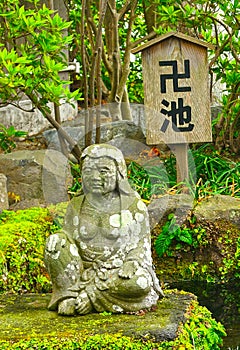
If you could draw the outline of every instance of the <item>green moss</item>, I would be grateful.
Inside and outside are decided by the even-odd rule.
[[[1,227],[0,232],[0,291],[3,292],[37,292],[48,291],[52,288],[43,263],[43,256],[46,237],[57,228],[53,224],[53,220],[47,208],[33,208],[25,210],[20,210],[16,212],[8,211],[3,211],[0,216],[0,223]]]
[[[222,324],[213,319],[210,311],[205,307],[200,306],[197,302],[193,300],[188,310],[187,319],[185,323],[180,326],[179,330],[179,334],[177,339],[172,342],[165,342],[166,349],[191,350],[198,349],[211,350],[215,350],[220,349],[220,345],[222,344],[222,338],[226,336],[226,332]]]
[[[40,350],[65,349],[130,349],[143,350],[147,349],[164,350],[182,349],[189,350],[199,349],[210,350],[218,350],[225,333],[223,326],[215,321],[208,310],[204,307],[199,306],[193,294],[176,291],[166,291],[166,297],[159,302],[156,310],[139,316],[133,315],[90,314],[85,316],[71,317],[62,317],[53,312],[46,311],[46,306],[49,296],[40,295],[1,297],[0,304],[5,307],[0,315],[0,346],[1,350],[10,349],[36,349]],[[166,341],[173,326],[177,329],[172,340]],[[177,322],[175,318],[178,313]]]
[[[63,226],[66,210],[69,203],[70,202],[60,202],[60,203],[49,205],[48,208],[50,214],[53,219],[53,223],[58,227],[62,227]]]

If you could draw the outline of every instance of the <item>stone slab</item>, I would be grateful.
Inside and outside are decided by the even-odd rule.
[[[112,334],[120,333],[124,335],[142,339],[151,339],[154,341],[159,342],[164,340],[168,341],[176,338],[179,324],[185,322],[185,314],[192,300],[196,298],[192,293],[183,293],[176,291],[171,291],[167,296],[161,299],[158,303],[156,310],[147,313],[141,312],[137,315],[116,314],[104,313],[99,314],[95,313],[82,316],[68,317],[60,316],[55,312],[47,310],[47,306],[50,299],[50,295],[33,294],[17,295],[0,295],[0,340],[16,340],[34,337],[43,338],[53,335],[58,336],[72,336],[87,332],[92,335],[105,333]]]
[[[240,228],[240,199],[233,197],[225,195],[216,195],[200,202],[200,204],[195,208],[194,213],[198,220],[209,221],[215,221],[220,219],[225,220],[230,222]]]

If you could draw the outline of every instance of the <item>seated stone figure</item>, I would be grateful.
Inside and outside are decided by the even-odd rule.
[[[100,312],[107,311],[115,313],[122,312],[136,312],[142,309],[148,309],[155,305],[162,292],[152,266],[149,223],[146,206],[128,184],[126,165],[122,153],[116,147],[105,144],[87,146],[82,155],[82,175],[83,195],[77,196],[71,200],[67,210],[63,229],[49,237],[46,243],[44,260],[52,281],[53,291],[49,306],[49,310],[57,310],[60,315],[86,314],[95,311]]]

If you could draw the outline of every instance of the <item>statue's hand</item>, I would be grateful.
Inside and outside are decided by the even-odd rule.
[[[139,264],[135,261],[128,261],[124,263],[119,271],[118,275],[122,278],[126,278],[129,279],[133,277],[137,270],[139,266]]]
[[[46,246],[47,251],[52,252],[56,252],[60,250],[65,244],[66,243],[66,239],[62,236],[64,235],[60,235],[57,233],[49,236]]]

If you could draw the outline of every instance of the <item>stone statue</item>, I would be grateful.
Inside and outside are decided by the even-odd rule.
[[[70,202],[67,210],[63,229],[49,237],[46,244],[44,260],[52,281],[53,289],[52,297],[48,309],[57,311],[62,315],[86,314],[94,311],[101,312],[106,311],[115,313],[136,312],[142,309],[149,309],[156,304],[159,296],[163,294],[152,266],[149,223],[147,210],[145,205],[129,185],[127,178],[126,165],[122,153],[116,147],[106,144],[87,146],[82,155],[82,175],[83,195],[76,196]]]

